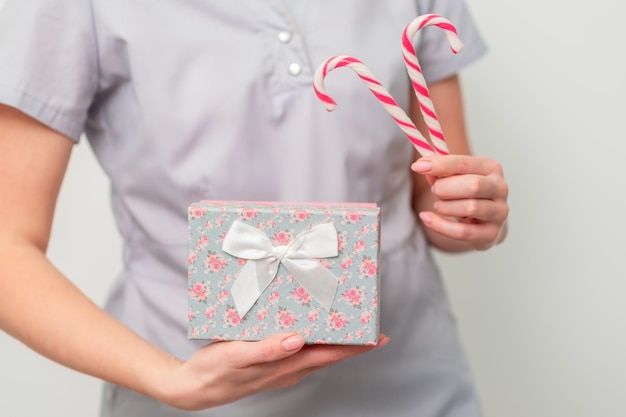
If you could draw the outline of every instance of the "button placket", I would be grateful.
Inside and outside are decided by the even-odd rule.
[[[292,33],[287,30],[283,30],[278,33],[278,39],[281,43],[286,44],[290,43],[293,37]],[[302,70],[302,65],[297,62],[293,62],[288,65],[288,72],[293,76],[297,76],[301,74]]]
[[[296,21],[287,8],[278,0],[273,4],[278,12],[276,16],[280,16],[280,21],[277,20],[273,26],[273,32],[272,36],[277,55],[275,63],[276,86],[277,91],[284,91],[293,89],[296,86],[309,86],[309,77],[312,77],[312,71],[310,62],[302,35]]]

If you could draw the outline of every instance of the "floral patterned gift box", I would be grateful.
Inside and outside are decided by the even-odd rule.
[[[299,332],[308,343],[365,345],[377,343],[379,331],[378,297],[379,279],[378,273],[380,209],[372,204],[309,204],[200,201],[189,206],[189,240],[188,337],[194,339],[227,340],[259,340],[276,333]]]

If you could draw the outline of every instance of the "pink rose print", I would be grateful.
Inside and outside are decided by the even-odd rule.
[[[252,329],[253,333],[256,335],[260,334],[261,330],[260,326],[254,326]]]
[[[210,319],[212,319],[215,315],[217,313],[217,309],[215,306],[211,306],[206,309],[204,313],[205,318]]]
[[[228,290],[223,290],[218,293],[216,298],[218,303],[221,304],[225,303],[229,296],[229,294]]]
[[[271,293],[268,299],[269,303],[272,305],[274,305],[280,301],[280,293],[277,291],[275,291]]]
[[[307,220],[310,217],[311,213],[310,211],[302,209],[295,209],[293,213],[293,217],[294,217],[296,221],[303,221]]]
[[[354,244],[353,249],[353,250],[355,253],[359,253],[363,251],[365,247],[365,243],[363,240],[359,240]]]
[[[267,225],[269,228],[273,228],[275,225],[275,221],[273,220],[269,220],[267,221]]]
[[[303,335],[309,337],[312,335],[313,331],[313,329],[309,328],[305,328],[303,331]]]
[[[191,331],[191,335],[195,337],[196,336],[198,336],[199,332],[197,328],[193,328]]]
[[[200,248],[204,248],[208,245],[209,241],[209,240],[208,236],[204,235],[203,235],[197,240],[196,245]]]
[[[213,223],[210,221],[208,221],[205,225],[205,229],[210,230],[214,229],[213,228]]]
[[[358,339],[362,339],[364,335],[364,331],[360,329],[359,329],[355,331],[355,334]]]
[[[297,321],[296,315],[292,311],[285,309],[281,308],[275,317],[274,322],[282,328],[288,328],[294,325]]]
[[[371,306],[375,309],[377,308],[378,304],[378,296],[376,296],[372,299]]]
[[[227,263],[223,256],[215,253],[214,252],[210,252],[205,260],[205,266],[212,272],[217,272],[221,270]]]
[[[206,211],[206,208],[200,207],[191,207],[189,210],[189,214],[194,218],[199,218],[203,216]]]
[[[241,210],[241,217],[247,220],[249,220],[253,218],[258,214],[258,210],[250,208],[245,208]]]
[[[311,301],[311,297],[309,293],[301,286],[300,286],[294,290],[291,294],[291,297],[297,302],[302,305],[309,305]]]
[[[236,326],[240,324],[242,320],[234,307],[229,307],[224,314],[224,320],[228,325],[232,327]]]
[[[367,277],[373,277],[377,275],[378,271],[378,266],[377,261],[370,259],[372,258],[366,257],[362,262],[360,265],[360,271]]]
[[[216,225],[218,226],[222,226],[224,222],[224,219],[220,217],[215,220]]]
[[[262,308],[258,310],[256,316],[259,321],[261,321],[265,319],[268,316],[269,312],[267,308]]]
[[[350,343],[348,342],[352,342],[353,338],[351,333],[349,333],[344,337],[344,341]]]
[[[197,282],[192,285],[188,293],[191,298],[197,301],[202,302],[206,302],[207,298],[209,294],[209,290],[204,283]]]
[[[188,321],[189,321],[193,320],[196,316],[196,314],[190,309],[188,309],[187,318],[188,316]]]
[[[370,311],[366,311],[362,313],[360,317],[360,321],[362,324],[366,324],[369,323],[372,318],[372,315]]]
[[[341,268],[344,269],[348,269],[351,267],[353,263],[353,258],[348,255],[341,259]]]
[[[349,322],[348,318],[346,317],[344,313],[336,311],[331,311],[327,319],[327,323],[329,327],[333,330],[339,330],[346,326]]]
[[[373,231],[378,231],[379,227],[379,225],[376,221],[375,223],[372,223],[371,226]]]
[[[343,234],[339,233],[337,234],[338,242],[338,250],[339,252],[343,251],[344,248],[346,243],[346,240]]]
[[[319,310],[315,309],[316,310],[312,310],[308,313],[308,317],[307,317],[309,322],[314,322],[319,318],[320,314]]]
[[[358,211],[350,210],[348,211],[347,211],[345,215],[345,219],[350,223],[355,223],[359,221],[360,221],[363,216],[363,213]]]
[[[198,256],[197,255],[195,252],[190,252],[188,256],[188,265],[190,265],[194,264],[197,259]]]
[[[227,284],[231,282],[232,280],[232,279],[231,275],[225,275],[223,279],[223,282]]]
[[[242,258],[238,258],[237,260],[237,264],[240,266],[246,265],[244,264],[248,261],[247,260]]]
[[[272,239],[273,244],[276,245],[287,245],[291,242],[292,238],[288,231],[279,231]]]
[[[342,295],[344,301],[354,307],[360,307],[363,302],[364,298],[364,294],[358,287],[353,287],[346,290]]]
[[[332,265],[331,263],[324,259],[317,259],[317,260],[324,268],[329,269],[333,266]]]

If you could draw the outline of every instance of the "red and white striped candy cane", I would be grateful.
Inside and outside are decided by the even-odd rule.
[[[317,96],[323,103],[328,111],[335,110],[336,104],[333,98],[329,96],[324,85],[324,79],[327,74],[334,69],[342,67],[349,67],[358,75],[396,122],[422,156],[434,155],[435,151],[419,131],[411,120],[388,92],[375,77],[371,71],[359,60],[353,57],[347,56],[336,56],[327,60],[319,66],[314,75],[314,89]]]
[[[456,29],[452,23],[439,15],[431,14],[416,17],[405,29],[402,36],[402,50],[406,67],[418,100],[425,122],[427,126],[432,144],[438,154],[445,155],[449,153],[440,124],[437,118],[427,85],[421,70],[412,41],[413,38],[418,31],[424,27],[429,26],[435,26],[444,30],[452,51],[456,54],[462,50],[463,46]]]

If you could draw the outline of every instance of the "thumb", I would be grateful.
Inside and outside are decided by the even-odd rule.
[[[257,364],[277,361],[292,355],[301,350],[305,343],[304,338],[296,333],[280,334],[273,335],[263,340],[255,342],[229,342],[235,351],[229,356],[236,359],[237,367],[245,367]]]

